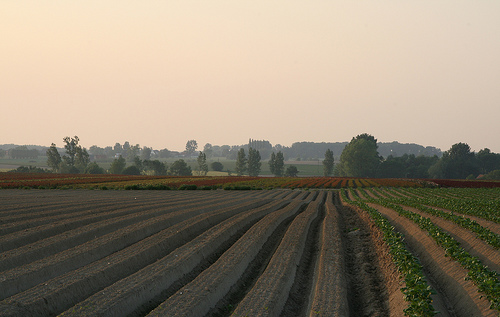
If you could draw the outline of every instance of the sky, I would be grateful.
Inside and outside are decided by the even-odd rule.
[[[0,1],[0,143],[51,145],[63,146],[63,137],[78,135],[82,146],[106,146],[127,141],[156,149],[183,150],[188,140],[195,139],[201,150],[206,142],[215,145],[237,145],[247,143],[250,138],[288,146],[295,142],[344,142],[361,133],[369,133],[382,142],[415,143],[447,150],[455,143],[465,142],[476,152],[486,147],[500,154],[500,0],[465,1],[461,0],[355,1],[326,0],[220,1],[165,0],[161,1],[97,0],[47,1]]]

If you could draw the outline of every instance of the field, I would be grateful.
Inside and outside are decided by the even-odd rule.
[[[20,166],[32,166],[49,169],[51,168],[47,165],[47,157],[42,155],[34,159],[22,159],[0,158],[0,171],[6,172],[10,170],[14,170]],[[323,176],[323,167],[320,160],[314,161],[285,161],[285,167],[292,165],[297,167],[299,176]],[[233,176],[235,174],[236,160],[231,160],[221,157],[218,157],[207,160],[209,167],[212,162],[220,162],[223,166],[223,172],[208,171],[210,175],[221,175],[228,176],[228,171],[230,171]],[[272,176],[269,166],[268,161],[262,161],[260,176]],[[183,158],[189,167],[190,165],[195,175],[198,165],[196,158]],[[106,170],[108,170],[113,160],[112,158],[96,161],[97,164]],[[174,158],[160,159],[160,161],[170,166],[179,158]],[[127,162],[127,167],[133,163],[131,162]]]
[[[443,316],[498,316],[500,309],[500,214],[500,188],[424,188],[420,186],[383,187],[371,180],[373,186],[351,186],[330,190],[275,189],[246,191],[236,190],[159,191],[155,190],[0,190],[0,253],[0,316],[336,316],[340,315],[361,316],[433,316],[436,310]],[[346,180],[348,186],[362,181]]]
[[[181,189],[187,186],[191,189],[269,189],[277,188],[288,189],[313,189],[367,188],[372,187],[442,187],[492,188],[500,187],[500,181],[433,180],[417,179],[386,179],[364,178],[334,177],[279,177],[215,176],[150,176],[144,175],[136,176],[103,174],[103,175],[82,174],[24,173],[0,173],[0,189],[119,189]]]

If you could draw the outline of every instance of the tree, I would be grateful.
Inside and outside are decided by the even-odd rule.
[[[237,175],[240,176],[244,174],[247,170],[247,160],[245,152],[243,148],[241,148],[237,153],[237,157],[235,170]]]
[[[365,133],[357,136],[351,140],[349,144],[347,144],[342,153],[340,158],[339,171],[340,176],[359,177],[372,177],[376,176],[377,170],[381,160],[377,150],[378,148],[376,139],[372,136]]]
[[[90,162],[90,158],[88,153],[85,148],[83,148],[80,146],[76,147],[75,164],[74,166],[81,172],[85,172],[86,168]]]
[[[131,146],[126,150],[127,153],[127,157],[130,161],[130,159],[133,159],[138,156],[141,149],[140,145],[138,144]],[[149,159],[148,157],[147,159]]]
[[[121,154],[123,152],[123,148],[120,143],[115,143],[114,147],[113,148],[114,153],[117,154]]]
[[[471,152],[469,145],[465,143],[458,143],[453,145],[449,150],[444,152],[442,158],[434,165],[429,170],[429,172],[433,178],[464,179],[470,175],[478,176],[479,172],[479,165],[474,152]]]
[[[63,156],[64,161],[65,160],[66,164],[70,166],[74,166],[75,164],[75,157],[77,153],[79,139],[76,135],[74,138],[66,137],[62,138],[65,143],[64,147],[66,151],[67,156]]]
[[[207,175],[208,171],[208,165],[206,161],[206,154],[200,151],[197,159],[198,167],[198,172],[200,176],[203,175]]]
[[[271,156],[269,161],[269,165],[271,173],[272,174],[274,175],[275,173],[276,154],[273,152],[272,151]]]
[[[283,154],[280,150],[276,155],[273,151],[271,154],[271,157],[269,161],[270,170],[272,174],[278,177],[279,177],[283,176],[284,170],[284,156]]]
[[[249,176],[258,176],[261,170],[261,161],[260,163],[261,157],[259,151],[252,148],[249,148],[248,163],[248,172]]]
[[[140,175],[141,173],[141,172],[134,164],[123,169],[122,174],[127,175]]]
[[[124,158],[120,155],[118,159],[114,159],[111,164],[110,169],[110,173],[113,174],[121,174],[124,169],[126,165],[126,162]]]
[[[219,171],[219,172],[223,170],[224,167],[222,163],[218,162],[212,162],[210,166],[213,171]]]
[[[212,144],[208,143],[206,143],[204,147],[203,151],[206,155],[208,158],[212,157],[213,152],[213,148]]]
[[[189,156],[190,156],[196,151],[198,147],[197,142],[196,140],[188,140],[186,144],[186,151],[188,155]]]
[[[491,171],[495,170],[500,169],[500,154],[497,154],[490,151],[490,149],[486,148],[481,150],[476,154],[480,170],[480,173],[485,174],[490,172]]]
[[[323,172],[325,177],[330,176],[333,174],[334,164],[334,158],[333,153],[330,149],[326,149],[328,150],[325,153],[325,158],[322,163],[323,163]]]
[[[167,167],[165,164],[158,160],[144,160],[143,162],[144,170],[145,168],[147,174],[151,175],[166,175],[167,173]]]
[[[181,159],[180,159],[176,161],[170,166],[170,174],[176,176],[188,176],[192,175],[192,172],[191,167],[189,167],[185,161]]]
[[[93,163],[88,164],[85,170],[85,173],[88,174],[104,174],[105,172],[103,168],[99,166],[96,162],[91,162]]]
[[[285,175],[287,177],[297,177],[298,171],[298,170],[295,166],[291,165],[286,168]]]
[[[151,158],[152,148],[144,146],[142,150],[141,157],[144,160],[149,160]]]
[[[59,170],[60,165],[62,161],[62,159],[54,143],[53,142],[49,148],[46,152],[47,158],[47,165],[52,168],[53,171],[56,172]]]

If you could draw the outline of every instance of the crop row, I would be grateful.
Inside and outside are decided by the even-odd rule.
[[[401,290],[408,302],[408,306],[404,311],[405,316],[435,316],[435,311],[432,305],[432,301],[431,294],[434,292],[427,282],[424,276],[422,267],[418,260],[406,247],[404,241],[404,237],[398,232],[395,229],[384,216],[383,216],[374,208],[361,201],[352,200],[347,197],[345,188],[341,193],[344,202],[356,206],[369,213],[371,217],[383,233],[384,242],[389,246],[392,257],[405,284]]]
[[[468,219],[452,216],[448,216],[434,209],[423,206],[418,203],[411,203],[411,200],[381,198],[380,194],[378,199],[370,198],[368,201],[393,209],[399,214],[415,222],[419,227],[427,232],[444,250],[446,255],[460,263],[463,268],[467,270],[468,277],[476,284],[480,292],[484,293],[491,304],[491,308],[500,311],[500,287],[499,274],[482,264],[479,258],[471,255],[461,247],[459,243],[449,234],[436,225],[429,219],[404,208],[399,204],[408,204],[431,214],[445,218],[474,231],[492,245],[497,245],[498,241],[498,236]]]

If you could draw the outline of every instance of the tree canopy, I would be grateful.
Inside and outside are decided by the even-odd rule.
[[[249,148],[248,163],[248,172],[249,176],[257,176],[260,174],[261,168],[261,157],[259,151],[252,148]]]
[[[465,143],[456,143],[447,151],[443,152],[443,157],[429,169],[430,176],[433,178],[464,179],[471,175],[478,175],[480,169],[478,160],[477,160],[474,152],[471,152],[470,146]]]
[[[271,173],[276,176],[279,177],[283,176],[284,172],[284,157],[283,153],[280,151],[276,154],[272,151],[271,157],[269,161],[269,165]]]
[[[192,171],[190,166],[188,166],[186,162],[182,159],[180,159],[176,161],[170,166],[170,174],[176,176],[188,176],[192,175]]]
[[[247,170],[247,160],[245,152],[243,148],[242,148],[238,151],[237,156],[236,165],[235,170],[237,175],[240,176],[244,174]]]
[[[330,176],[333,174],[334,164],[334,158],[333,153],[330,149],[327,149],[326,153],[325,151],[325,158],[322,163],[323,163],[323,173],[326,178],[326,176]]]
[[[378,167],[381,161],[378,151],[377,140],[371,135],[365,133],[357,136],[351,140],[349,144],[347,144],[342,153],[340,158],[339,171],[340,176],[359,177],[376,177]]]

